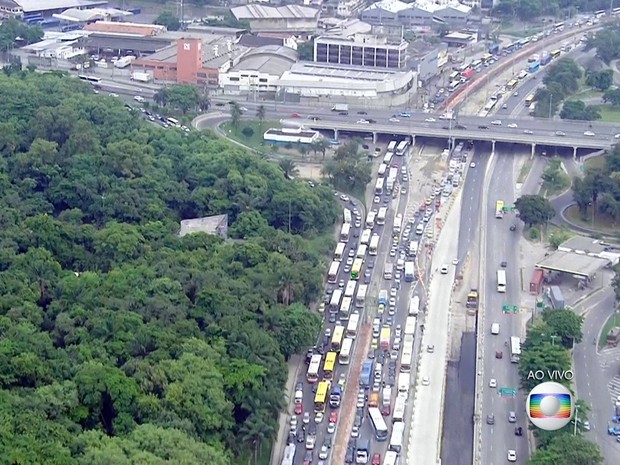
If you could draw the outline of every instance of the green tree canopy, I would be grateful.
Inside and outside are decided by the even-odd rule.
[[[600,113],[596,107],[590,105],[586,105],[582,100],[568,100],[564,102],[560,115],[562,119],[580,120],[591,121],[600,119],[601,117]]]
[[[523,388],[529,391],[542,382],[528,375],[541,369],[546,375],[548,370],[552,371],[556,370],[563,371],[571,369],[571,360],[567,351],[559,342],[553,345],[551,335],[545,335],[541,337],[547,337],[548,342],[529,347],[524,346],[521,354],[519,366],[519,372]],[[569,383],[569,381],[559,380],[560,383]]]
[[[90,86],[62,74],[25,72],[0,76],[0,268],[0,402],[2,463],[78,465],[87,464],[202,464],[229,465],[253,454],[276,434],[278,413],[282,410],[288,358],[311,347],[319,332],[320,318],[306,309],[321,294],[325,253],[333,247],[332,241],[313,240],[332,230],[340,212],[330,187],[286,179],[280,167],[208,133],[161,128],[146,123],[115,99],[93,94]],[[226,215],[228,239],[202,233],[179,236],[180,221],[215,215]],[[160,91],[167,105],[190,108],[186,101],[196,95],[190,85]]]
[[[553,436],[553,438],[547,447],[535,451],[528,462],[528,465],[565,465],[569,463],[572,465],[603,465],[603,459],[597,445],[580,435],[574,436],[567,432]]]
[[[553,334],[560,337],[562,345],[568,349],[572,348],[574,343],[581,343],[583,335],[582,331],[583,317],[574,313],[572,310],[566,309],[554,310],[550,309],[543,312],[542,316],[545,323],[547,323]]]
[[[586,77],[586,84],[596,89],[601,91],[605,91],[609,89],[613,83],[613,70],[609,69],[598,71],[593,71],[587,72]]]
[[[177,31],[181,28],[181,24],[179,18],[172,13],[168,11],[164,11],[154,20],[154,24],[161,25],[165,26],[169,31]]]
[[[515,206],[518,210],[520,219],[529,226],[538,225],[542,225],[548,222],[555,215],[555,211],[547,199],[538,195],[523,195],[515,202]]]

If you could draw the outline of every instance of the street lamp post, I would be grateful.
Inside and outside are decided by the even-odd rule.
[[[578,415],[579,405],[576,405],[575,408],[574,426],[573,436],[577,434],[577,427]]]

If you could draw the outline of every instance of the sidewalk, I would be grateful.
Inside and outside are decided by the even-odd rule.
[[[286,409],[281,412],[278,418],[278,432],[272,448],[270,462],[272,464],[282,463],[285,442],[287,437],[287,432],[291,415],[290,410],[290,400],[294,392],[295,385],[299,378],[301,369],[304,366],[302,356],[293,355],[288,363],[288,374],[286,388],[284,393],[286,400]]]

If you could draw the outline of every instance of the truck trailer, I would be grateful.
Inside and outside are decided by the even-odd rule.
[[[131,80],[140,82],[144,82],[146,83],[151,81],[152,80],[152,76],[148,73],[144,72],[133,72],[131,75]]]
[[[114,67],[119,68],[125,68],[129,66],[132,62],[136,60],[136,56],[126,56],[121,58],[120,58],[115,62],[114,63]]]
[[[336,104],[332,106],[331,111],[338,112],[344,111],[348,111],[349,109],[348,104]]]

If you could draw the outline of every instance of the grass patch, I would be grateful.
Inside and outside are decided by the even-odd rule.
[[[617,235],[617,227],[614,223],[613,219],[606,215],[599,213],[594,216],[594,222],[592,222],[592,208],[589,207],[584,218],[580,213],[578,208],[576,205],[572,205],[565,211],[565,215],[569,220],[582,227],[593,229],[605,234],[613,235]]]
[[[609,122],[620,123],[620,107],[614,107],[607,105],[597,105],[596,107],[599,111],[601,115],[601,121],[605,122]]]
[[[524,183],[530,171],[534,161],[528,158],[521,167],[517,181],[519,183]]]
[[[612,328],[620,325],[620,313],[615,313],[610,316],[604,325],[600,335],[600,339],[598,342],[598,348],[600,349],[606,347],[606,341],[607,335]]]
[[[500,34],[510,35],[515,37],[519,37],[523,38],[531,36],[539,33],[545,29],[541,26],[523,28],[508,22],[504,23],[500,26]]]
[[[263,137],[264,131],[270,128],[277,128],[281,127],[279,121],[273,120],[264,120],[261,127],[259,120],[248,120],[242,119],[237,130],[234,129],[229,121],[222,123],[220,127],[229,137],[243,144],[260,151],[271,151],[270,145],[265,143]],[[250,128],[252,133],[249,137],[241,132],[246,128]]]
[[[571,97],[571,98],[576,99],[582,100],[596,98],[601,98],[603,94],[603,92],[590,88],[586,88]]]
[[[584,169],[597,169],[601,168],[601,169],[605,167],[605,157],[601,155],[602,156],[591,157],[593,158],[587,159],[584,163]]]

